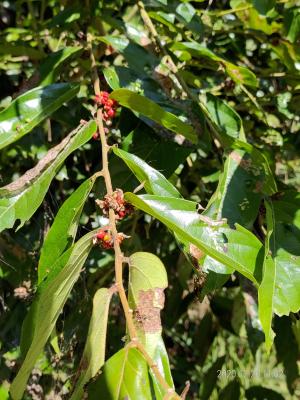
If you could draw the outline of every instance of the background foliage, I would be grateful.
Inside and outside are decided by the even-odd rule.
[[[168,276],[165,308],[162,312],[163,336],[169,357],[175,387],[182,391],[188,379],[191,383],[189,399],[296,399],[300,397],[299,374],[300,326],[297,312],[300,308],[299,213],[300,164],[299,160],[300,52],[300,2],[296,0],[278,0],[185,1],[145,0],[145,6],[159,36],[155,43],[134,1],[78,1],[6,1],[0,3],[0,71],[1,93],[0,134],[0,196],[0,272],[1,276],[0,399],[8,398],[8,389],[20,366],[20,347],[21,327],[38,286],[47,272],[44,267],[55,261],[65,248],[67,226],[56,226],[62,241],[60,254],[40,253],[46,235],[60,207],[71,194],[77,207],[74,214],[68,213],[75,206],[68,204],[60,212],[72,221],[69,228],[77,246],[86,246],[82,236],[94,237],[93,231],[105,222],[93,203],[105,194],[103,180],[91,177],[101,166],[99,141],[89,140],[96,129],[92,122],[67,135],[94,112],[90,57],[85,34],[91,32],[103,90],[108,90],[121,106],[109,134],[109,144],[119,144],[110,157],[110,167],[114,186],[130,192],[145,180],[143,197],[128,193],[127,197],[139,210],[121,223],[121,230],[132,237],[124,242],[123,251],[128,255],[141,251],[154,253],[164,262]],[[86,340],[94,300],[108,294],[97,290],[111,285],[114,274],[112,252],[93,247],[84,265],[78,264],[78,279],[60,315],[50,340],[40,356],[27,385],[26,399],[52,399],[69,398]],[[106,359],[123,347],[125,324],[118,298],[111,299]],[[47,171],[36,178],[29,175],[17,185],[3,188],[32,168],[56,145],[61,146],[46,160]],[[189,225],[186,217],[195,207],[195,202],[200,202],[208,225]],[[214,227],[209,224],[226,217],[229,226]],[[135,363],[139,355],[130,354]],[[232,229],[237,222],[241,227]],[[276,335],[272,346],[273,330]]]

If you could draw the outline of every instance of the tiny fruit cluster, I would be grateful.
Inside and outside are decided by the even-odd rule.
[[[120,220],[122,219],[133,211],[133,207],[129,203],[125,201],[123,192],[121,189],[117,189],[111,194],[113,195],[105,195],[104,200],[96,200],[96,204],[102,209],[103,213],[106,217],[109,213],[110,208],[111,209],[115,212],[116,219]]]
[[[96,204],[101,208],[104,215],[107,216],[109,215],[109,210],[113,210],[115,215],[116,219],[120,220],[133,211],[133,207],[125,201],[123,192],[121,189],[117,189],[110,195],[106,194],[103,200],[96,200]],[[102,248],[107,249],[113,248],[114,243],[112,235],[110,229],[106,228],[101,228],[94,238],[93,243],[101,246]],[[118,233],[117,239],[120,244],[124,239],[128,237],[122,233]]]
[[[95,245],[99,245],[104,249],[109,249],[113,248],[114,244],[113,237],[110,229],[108,228],[101,228],[95,236],[93,240],[93,244]],[[120,245],[122,242],[127,236],[122,233],[118,233],[117,235],[117,239]]]

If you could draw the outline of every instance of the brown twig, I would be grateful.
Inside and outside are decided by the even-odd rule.
[[[154,362],[138,339],[136,330],[133,319],[132,312],[129,306],[123,283],[123,264],[125,259],[121,250],[118,238],[118,233],[116,223],[116,219],[114,211],[110,208],[109,213],[109,224],[114,243],[115,263],[115,274],[116,286],[125,316],[130,340],[129,345],[138,349],[142,354],[149,366],[152,370],[157,380],[164,389],[167,394],[172,394],[172,397],[167,397],[171,399],[181,399],[168,384],[160,372],[157,366]],[[101,141],[102,163],[102,167],[101,174],[104,178],[107,194],[112,196],[113,190],[112,183],[109,169],[108,154],[110,148],[107,143],[106,136],[104,129],[102,112],[100,108],[98,108],[96,116],[96,121],[100,136]],[[97,68],[92,46],[92,36],[88,34],[87,39],[90,52],[92,71],[92,76],[95,95],[100,95],[100,80],[97,72]]]

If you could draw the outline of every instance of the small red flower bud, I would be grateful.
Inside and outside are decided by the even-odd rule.
[[[96,234],[97,239],[102,240],[106,234],[104,230],[100,230],[97,234],[97,236]]]
[[[118,214],[119,218],[121,219],[125,217],[126,216],[126,212],[124,211],[120,211]]]
[[[107,116],[110,118],[114,118],[116,114],[116,111],[114,109],[110,108],[107,112]]]

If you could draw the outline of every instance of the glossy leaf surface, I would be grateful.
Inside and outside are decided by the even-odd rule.
[[[52,268],[45,281],[43,281],[39,287],[32,305],[23,326],[22,337],[22,344],[24,360],[18,373],[11,386],[10,392],[13,400],[18,400],[22,398],[26,383],[38,357],[43,349],[52,332],[61,311],[78,277],[92,246],[92,239],[97,231],[92,231],[83,237],[60,257]]]
[[[274,254],[274,248],[270,246],[270,239],[274,231],[274,217],[273,206],[267,202],[265,202],[266,210],[267,232],[265,243],[265,256],[263,268],[263,275],[261,283],[258,290],[259,316],[265,335],[265,342],[268,353],[270,351],[274,337],[274,333],[272,330],[272,326],[273,308],[275,292],[276,268],[276,261],[272,258],[272,254]]]
[[[130,309],[133,309],[134,321],[137,330],[138,336],[141,342],[150,356],[156,364],[169,385],[172,387],[173,383],[168,357],[161,334],[162,330],[160,317],[160,313],[164,306],[164,289],[168,286],[167,274],[164,266],[160,259],[151,253],[143,252],[138,252],[130,256],[129,261],[129,284],[128,297]],[[156,379],[151,370],[149,370],[157,399],[163,399],[165,392]]]
[[[223,67],[228,75],[237,83],[255,87],[258,85],[256,77],[254,73],[246,67],[238,66],[220,57],[213,52],[207,48],[195,42],[180,42],[182,43],[177,43],[172,46],[172,50],[184,50],[189,52],[193,56],[197,58],[206,58],[211,60],[217,63]]]
[[[103,365],[105,361],[105,351],[106,343],[107,325],[109,306],[112,294],[111,290],[105,288],[101,288],[95,293],[93,301],[93,310],[89,326],[88,335],[79,367],[79,374],[74,392],[72,393],[71,400],[82,400],[84,393],[84,386],[88,381],[94,377]]]
[[[38,284],[45,278],[52,266],[60,255],[69,247],[74,243],[79,221],[83,207],[95,182],[95,177],[92,177],[81,184],[75,191],[63,204],[59,210],[44,241],[40,256],[38,268]]]
[[[0,188],[0,231],[7,228],[12,228],[15,222],[19,219],[20,221],[19,229],[33,215],[42,202],[52,180],[66,158],[75,150],[87,142],[96,130],[96,125],[94,121],[93,121],[73,131],[59,144],[48,152],[33,169],[27,171],[24,175],[14,182],[4,187]]]
[[[231,229],[225,224],[222,226],[212,226],[200,220],[199,215],[196,211],[196,203],[186,200],[147,195],[137,196],[131,193],[126,193],[126,199],[136,207],[151,215],[161,221],[170,229],[179,235],[180,239],[187,243],[192,243],[212,258],[238,271],[249,279],[256,283],[261,277],[261,273],[263,249],[262,245],[256,237],[250,232],[238,225],[237,224],[236,229]]]
[[[140,158],[134,155],[123,150],[117,148],[113,148],[114,153],[124,161],[134,174],[141,183],[144,182],[144,187],[148,194],[155,194],[163,196],[174,197],[181,197],[181,196],[177,189],[158,171],[153,168],[148,164]]]
[[[127,398],[131,400],[152,400],[152,397],[150,383],[148,375],[148,366],[139,351],[133,348],[126,347],[112,356],[105,364],[102,373],[97,380],[89,385],[88,390],[88,398],[91,400],[98,400],[101,398],[108,400],[119,400]]]
[[[165,110],[157,104],[151,100],[141,95],[127,89],[117,89],[111,93],[110,97],[118,101],[120,105],[121,105],[139,113],[152,120],[158,123],[171,131],[182,135],[193,143],[197,143],[197,135],[193,127],[183,121],[173,114]]]
[[[79,92],[79,86],[75,84],[65,83],[56,84],[44,87],[37,87],[21,95],[12,102],[9,107],[4,110],[0,113],[0,149],[14,142],[32,130],[33,128],[50,115],[66,102],[73,98]]]

